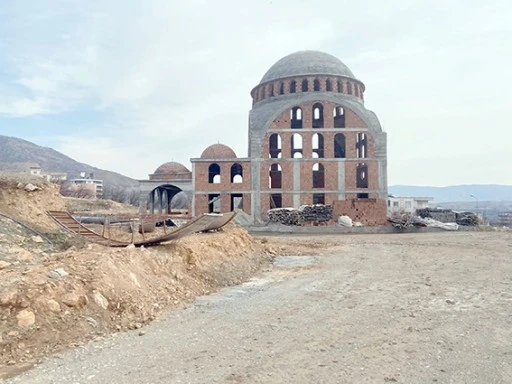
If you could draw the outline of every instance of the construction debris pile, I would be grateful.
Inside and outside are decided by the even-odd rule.
[[[445,223],[451,223],[455,222],[459,225],[466,226],[475,226],[479,224],[479,219],[476,213],[470,212],[458,212],[448,209],[428,208],[417,210],[418,216],[422,218],[429,218]]]
[[[400,229],[412,226],[425,227],[435,227],[450,230],[457,230],[459,226],[479,226],[479,218],[474,212],[457,212],[447,209],[442,209],[426,208],[417,210],[417,215],[403,211],[394,211],[388,219],[392,224],[395,227]]]
[[[292,226],[298,226],[313,223],[325,223],[332,220],[333,216],[333,207],[330,205],[315,204],[313,205],[304,205],[297,208],[280,208],[270,209],[268,212],[269,223],[274,224],[282,224]]]

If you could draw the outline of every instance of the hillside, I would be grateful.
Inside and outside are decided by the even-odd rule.
[[[472,201],[476,203],[476,201],[512,201],[512,185],[459,185],[443,187],[419,186],[397,185],[388,187],[388,193],[397,196],[433,197],[435,203],[448,202],[467,202]]]
[[[137,186],[137,181],[117,173],[97,168],[90,165],[78,162],[67,156],[53,149],[46,147],[42,147],[28,141],[22,139],[0,135],[0,170],[17,171],[28,171],[29,167],[36,164],[40,166],[45,172],[66,172],[68,175],[68,179],[79,177],[80,172],[93,173],[95,178],[103,180],[105,186],[126,187],[133,187]]]

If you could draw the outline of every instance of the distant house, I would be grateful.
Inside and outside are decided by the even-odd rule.
[[[411,213],[415,214],[417,209],[428,208],[429,202],[435,200],[431,197],[394,197],[396,196],[388,196],[387,206],[388,214],[399,211]]]
[[[30,166],[30,171],[29,169],[30,174],[34,176],[43,178],[50,182],[58,183],[67,180],[67,173],[63,172],[44,172],[40,166],[38,165],[32,165],[34,166]]]
[[[93,172],[88,175],[84,172],[81,171],[80,178],[70,179],[70,188],[75,189],[81,189],[85,191],[89,191],[92,197],[101,198],[103,197],[103,180],[98,179],[94,179]]]
[[[511,227],[512,229],[512,211],[508,211],[510,212],[503,212],[498,215],[498,225],[502,226]]]

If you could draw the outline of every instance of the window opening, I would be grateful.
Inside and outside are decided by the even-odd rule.
[[[366,134],[364,133],[358,133],[357,135],[356,148],[356,154],[357,158],[366,158],[367,156],[367,141]]]
[[[345,128],[345,117],[344,108],[340,106],[336,106],[333,111],[334,123],[334,128]]]
[[[293,107],[291,111],[291,128],[299,129],[303,127],[302,110],[300,107]]]
[[[243,168],[241,164],[237,163],[236,163],[231,166],[231,183],[242,183],[243,181]]]
[[[282,208],[282,195],[280,194],[271,194],[270,197],[270,207],[271,209],[276,208]]]
[[[323,188],[325,187],[325,183],[324,166],[319,163],[315,163],[312,168],[312,172],[313,178],[312,177],[313,183],[313,188]]]
[[[209,166],[209,167],[208,179],[209,183],[213,183],[216,184],[221,182],[220,170],[220,166],[218,164],[214,163]]]
[[[327,92],[331,92],[332,90],[332,84],[330,79],[327,79],[326,82],[326,90]]]
[[[269,188],[273,189],[276,188],[281,188],[282,182],[282,169],[280,165],[278,164],[272,164],[269,168]]]
[[[221,203],[219,194],[208,194],[208,212],[211,213],[220,213],[221,209],[220,204]]]
[[[281,139],[280,135],[273,133],[269,138],[269,157],[272,158],[278,158],[280,157],[282,148],[281,143]]]
[[[320,204],[324,205],[325,203],[325,194],[323,193],[317,193],[313,194],[313,204]]]
[[[243,209],[243,195],[241,194],[231,194],[231,199],[230,197],[231,203],[231,211],[233,211],[237,209]]]
[[[366,163],[360,163],[357,165],[356,172],[357,183],[356,187],[359,188],[368,188],[368,167]]]
[[[302,136],[296,133],[292,135],[291,140],[291,157],[294,158],[302,158],[303,142]]]
[[[322,134],[314,134],[312,137],[312,150],[313,158],[323,158],[324,156],[324,138]]]
[[[313,118],[312,127],[315,128],[323,128],[324,126],[323,109],[323,105],[319,103],[317,103],[313,105]]]
[[[305,78],[302,82],[301,88],[302,92],[308,92],[308,80],[306,79]]]
[[[341,133],[337,133],[334,138],[334,152],[335,158],[344,158],[346,157],[345,144],[345,135]]]
[[[296,91],[296,82],[294,79],[292,82],[291,80],[290,87],[290,93],[295,93]]]
[[[316,92],[320,91],[320,81],[318,79],[314,79],[314,91],[318,91]]]

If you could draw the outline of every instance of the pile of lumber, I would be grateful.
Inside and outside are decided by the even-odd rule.
[[[303,222],[302,214],[297,209],[291,208],[275,208],[269,210],[268,213],[269,222],[276,224],[278,223],[286,225],[301,225]]]
[[[278,223],[291,226],[302,225],[305,223],[318,222],[327,222],[333,219],[333,207],[329,205],[314,204],[316,205],[304,205],[297,209],[293,208],[281,208],[269,209],[268,214],[269,222],[276,224]]]
[[[326,222],[332,220],[333,216],[333,207],[330,205],[317,204],[313,205],[304,205],[299,208],[299,210],[302,214],[303,220],[306,222]]]
[[[475,226],[479,225],[479,221],[478,217],[475,213],[471,212],[460,212],[456,214],[456,222],[458,225],[467,226]]]

